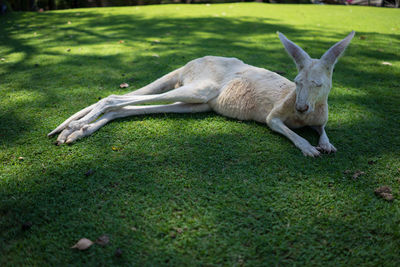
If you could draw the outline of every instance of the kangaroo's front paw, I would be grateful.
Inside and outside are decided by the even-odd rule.
[[[320,152],[329,154],[331,153],[335,153],[337,150],[332,144],[328,142],[329,143],[320,143],[318,147],[316,147]]]
[[[298,146],[302,152],[304,156],[309,156],[313,157],[320,156],[321,153],[317,150],[317,148],[313,146],[309,143],[306,141],[305,141],[298,145]]]
[[[320,156],[321,153],[316,149],[317,148],[310,145],[309,147],[303,148],[301,150],[304,156],[308,156],[315,157]]]

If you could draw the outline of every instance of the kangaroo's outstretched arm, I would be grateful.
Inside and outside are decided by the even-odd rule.
[[[276,117],[268,116],[267,121],[268,126],[274,131],[275,131],[285,136],[291,140],[295,145],[295,146],[299,148],[305,156],[309,156],[313,157],[321,155],[320,154],[320,152],[305,139],[300,136],[287,127],[280,118]]]

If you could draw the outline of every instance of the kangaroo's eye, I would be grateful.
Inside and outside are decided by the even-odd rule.
[[[322,87],[322,83],[314,81],[312,81],[315,86],[318,87]]]

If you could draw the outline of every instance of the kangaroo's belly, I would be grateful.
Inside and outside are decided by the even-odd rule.
[[[222,89],[220,94],[209,102],[210,107],[216,112],[224,116],[241,120],[255,120],[264,123],[267,116],[273,107],[273,103],[267,103],[270,101],[262,101],[259,95],[259,92],[252,82],[246,79],[240,78],[236,78],[225,85]]]

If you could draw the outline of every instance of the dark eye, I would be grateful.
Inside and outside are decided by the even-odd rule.
[[[322,83],[314,81],[311,82],[317,87],[322,87]]]

